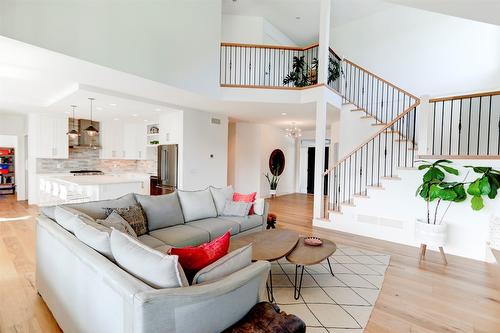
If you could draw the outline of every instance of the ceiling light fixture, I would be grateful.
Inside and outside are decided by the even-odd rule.
[[[80,133],[74,128],[77,128],[77,125],[75,124],[76,120],[75,115],[75,108],[78,106],[74,105],[71,105],[72,110],[73,122],[73,129],[70,130],[67,134],[71,139],[75,139],[79,137],[80,135]]]
[[[96,110],[101,111],[104,109],[101,107],[96,107]]]
[[[281,114],[282,116],[286,116],[288,114],[286,112],[282,112]]]
[[[137,114],[132,114],[133,117],[137,117],[139,115]]]
[[[158,112],[162,110],[160,108],[156,108],[155,111],[159,111]]]
[[[117,104],[113,103],[108,104],[113,107],[117,106]]]
[[[296,139],[302,136],[301,129],[297,127],[295,122],[292,122],[292,126],[290,128],[286,128],[286,136],[293,139]]]
[[[85,130],[86,133],[90,136],[94,136],[98,135],[99,131],[93,126],[92,114],[92,110],[93,100],[94,102],[95,98],[88,98],[90,102],[90,126],[88,126]]]

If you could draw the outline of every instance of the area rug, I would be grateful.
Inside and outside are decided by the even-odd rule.
[[[307,266],[304,272],[300,299],[295,300],[293,284],[295,271],[295,265],[288,263],[284,258],[272,263],[272,275],[275,299],[281,310],[299,316],[306,324],[308,333],[328,332],[332,333],[362,333],[367,324],[383,283],[385,272],[389,264],[390,256],[352,247],[337,245],[337,250],[330,258],[334,275],[330,274],[327,261],[313,266]]]

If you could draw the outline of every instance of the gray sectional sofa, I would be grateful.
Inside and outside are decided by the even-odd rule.
[[[228,194],[215,193],[213,188],[203,191],[183,192],[160,196],[147,196],[132,194],[113,200],[64,205],[63,209],[45,208],[37,220],[37,289],[51,310],[60,326],[66,332],[152,332],[220,332],[240,319],[258,302],[270,268],[268,262],[256,262],[219,280],[194,286],[163,289],[155,289],[128,273],[111,260],[80,241],[72,232],[69,220],[61,211],[70,212],[94,219],[106,218],[105,208],[120,208],[139,203],[144,210],[148,223],[148,233],[138,236],[138,240],[151,248],[164,252],[170,247],[194,246],[211,240],[230,230],[232,237],[265,229],[267,207],[262,199],[255,202],[256,214],[244,217],[230,216],[221,216],[222,199]]]

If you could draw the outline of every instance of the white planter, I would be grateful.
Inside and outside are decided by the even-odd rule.
[[[426,244],[428,246],[438,247],[442,247],[446,244],[447,238],[447,223],[437,224],[428,224],[425,220],[417,219],[415,225],[415,239],[418,243],[422,244]]]
[[[490,220],[489,242],[491,248],[500,251],[500,217],[498,217],[492,216]]]
[[[275,196],[276,194],[276,190],[270,190],[269,192],[271,196]]]

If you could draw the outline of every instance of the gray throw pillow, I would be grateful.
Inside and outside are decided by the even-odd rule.
[[[133,237],[137,237],[137,236],[134,230],[128,222],[115,211],[114,211],[104,220],[99,220],[101,219],[96,220],[96,223],[103,226],[109,228],[109,232],[113,228],[119,231],[127,234]]]
[[[243,247],[229,253],[215,262],[205,267],[196,274],[193,279],[192,285],[198,284],[206,282],[211,282],[222,278],[238,271],[250,265],[252,261],[252,244]]]
[[[55,210],[56,206],[46,206],[41,208],[41,212],[46,216],[51,219],[55,221],[56,220],[55,215]]]
[[[54,212],[55,221],[61,226],[70,232],[74,233],[74,228],[75,222],[74,217],[79,216],[89,220],[94,220],[89,216],[81,212],[66,206],[56,206]]]
[[[150,231],[182,224],[184,223],[184,218],[177,193],[175,192],[170,194],[154,196],[136,194],[136,198],[147,217],[148,229]]]
[[[95,222],[81,217],[82,216],[74,216],[74,232],[76,237],[82,242],[113,261],[113,257],[110,246],[110,236],[112,229],[103,226]]]
[[[105,211],[108,217],[114,212],[118,213],[121,217],[127,221],[132,228],[138,237],[139,236],[143,235],[148,232],[147,221],[144,215],[142,208],[139,204],[137,204],[124,208],[105,208]]]
[[[89,202],[74,204],[68,204],[63,207],[69,207],[84,213],[88,215],[94,219],[105,219],[109,215],[105,209],[106,208],[126,208],[133,205],[138,204],[133,193],[131,193],[115,199]]]
[[[231,200],[232,200],[234,192],[234,191],[231,185],[230,186],[222,188],[220,188],[210,187],[211,194],[212,194],[214,202],[215,203],[218,215],[222,215],[224,208],[226,204],[226,201]]]
[[[208,189],[197,191],[178,191],[178,194],[182,209],[185,221],[188,222],[213,217],[217,217],[217,213],[215,205],[211,194],[210,189],[206,188]]]
[[[222,215],[225,216],[238,216],[243,217],[248,216],[251,207],[252,207],[253,203],[241,202],[234,201],[230,200],[227,200]]]

